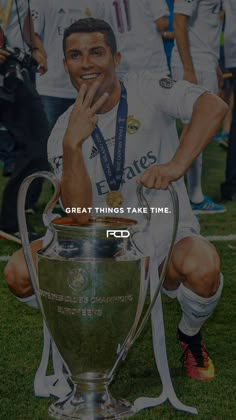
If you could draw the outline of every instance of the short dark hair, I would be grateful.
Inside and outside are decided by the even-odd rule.
[[[99,32],[103,34],[105,42],[110,47],[113,57],[117,50],[117,45],[115,36],[113,31],[110,25],[104,20],[90,17],[90,18],[79,19],[73,23],[67,28],[65,29],[63,39],[63,50],[65,55],[66,40],[71,34],[78,33],[88,33]]]

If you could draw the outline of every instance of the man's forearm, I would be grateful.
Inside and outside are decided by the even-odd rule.
[[[34,30],[34,26],[33,21],[31,16],[27,16],[25,19],[24,25],[23,29],[24,39],[27,44],[32,50],[37,49],[41,52],[41,54],[45,56],[46,58],[46,53],[43,45],[41,40],[40,40],[39,36],[37,36]]]
[[[61,195],[62,201],[64,208],[69,207],[69,208],[74,207],[86,208],[91,207],[92,203],[92,190],[91,183],[84,161],[82,153],[82,147],[77,147],[76,150],[72,150],[69,146],[65,145],[63,152],[63,172],[61,184]],[[78,214],[74,213],[73,217],[76,221],[82,223],[86,223],[88,219],[88,214],[84,213],[82,214]]]

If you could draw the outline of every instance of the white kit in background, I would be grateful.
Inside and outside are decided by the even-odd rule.
[[[64,30],[68,27],[75,21],[79,19],[98,15],[99,8],[98,1],[68,0],[31,0],[31,10],[34,23],[35,32],[40,36],[47,54],[48,70],[43,76],[37,75],[36,82],[38,91],[40,95],[65,98],[76,98],[76,92],[71,83],[68,75],[65,71],[63,64],[63,60],[64,56],[62,47]]]
[[[220,12],[222,1],[220,0],[194,0],[190,1],[184,0],[176,0],[174,4],[174,13],[185,14],[188,18],[188,34],[189,46],[196,76],[197,76],[198,84],[201,84],[215,94],[218,92],[218,84],[216,71],[218,66],[220,47],[220,37],[222,26],[220,16]],[[175,44],[172,51],[171,64],[172,76],[176,79],[181,79],[183,76],[183,67],[176,43]]]
[[[116,37],[118,49],[121,53],[122,57],[121,62],[117,69],[117,73],[122,76],[126,73],[130,71],[148,70],[152,71],[156,70],[160,73],[169,73],[162,37],[156,26],[156,20],[164,16],[169,16],[169,10],[164,0],[103,0],[104,15],[104,19],[111,25]]]

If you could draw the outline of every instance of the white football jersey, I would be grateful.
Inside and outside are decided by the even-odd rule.
[[[125,159],[121,191],[124,197],[123,208],[140,208],[136,194],[137,185],[136,180],[150,165],[167,162],[172,158],[179,143],[176,127],[176,118],[185,119],[190,119],[194,104],[197,98],[206,90],[200,86],[192,85],[185,81],[174,82],[169,78],[147,72],[130,73],[125,82],[128,98],[128,111]],[[93,199],[93,207],[107,207],[106,198],[109,188],[101,165],[100,154],[90,136],[83,144],[83,154],[86,166],[92,183]],[[71,107],[58,120],[50,136],[48,144],[48,158],[56,175],[60,180],[62,174],[63,152],[63,139],[72,107]],[[180,206],[180,218],[179,229],[188,228],[198,232],[198,224],[192,212],[183,179],[174,183],[179,196]],[[102,132],[112,158],[113,160],[115,137],[116,117],[118,104],[112,110],[105,114],[99,116],[98,126]],[[159,239],[169,237],[172,229],[173,214],[154,214],[151,221]],[[151,189],[145,189],[145,194],[150,206],[157,207],[166,207],[172,212],[172,206],[169,192]],[[129,214],[125,213],[125,217],[129,217],[142,221],[143,215]]]
[[[174,5],[174,13],[178,13],[183,14],[189,17],[188,22],[188,34],[190,50],[194,66],[197,69],[209,71],[216,68],[218,64],[219,54],[220,35],[221,33],[222,23],[220,16],[221,0],[175,0]],[[182,64],[176,44],[172,51],[171,65],[175,66],[182,66]]]
[[[117,69],[118,76],[122,76],[129,71],[150,70],[156,70],[168,74],[169,72],[161,34],[157,30],[155,22],[158,18],[169,15],[169,10],[165,0],[103,0],[104,18],[112,27],[116,37],[118,48],[122,56],[121,62]]]
[[[31,10],[35,31],[40,36],[47,54],[48,70],[43,76],[37,75],[36,82],[38,92],[43,95],[66,98],[75,98],[76,92],[71,83],[68,75],[65,71],[63,64],[63,50],[62,46],[64,30],[68,27],[75,21],[81,18],[89,17],[93,15],[97,15],[99,10],[98,1],[92,0],[31,0]]]

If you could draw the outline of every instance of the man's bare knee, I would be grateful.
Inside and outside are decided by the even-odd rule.
[[[33,290],[30,281],[26,276],[22,276],[14,265],[13,263],[9,262],[4,269],[4,272],[3,272],[5,280],[9,288],[13,294],[19,297],[24,298],[22,297],[27,297],[33,294]]]
[[[195,289],[194,291],[201,296],[205,298],[208,298],[214,295],[217,291],[219,287],[220,281],[220,260],[218,254],[213,246],[209,243],[205,245],[205,249],[201,253],[197,254],[195,270],[187,276],[185,281],[185,285],[189,287],[192,283],[192,287]]]
[[[208,265],[204,271],[203,271],[201,279],[203,292],[202,293],[203,297],[210,297],[214,295],[217,291],[219,287],[220,283],[220,262],[218,255],[217,256],[218,258],[214,258],[210,261],[208,261]]]
[[[22,298],[27,297],[33,294],[33,289],[31,285],[29,272],[22,249],[19,249],[12,255],[4,270],[4,276],[7,284],[10,290],[17,296]],[[33,260],[36,268],[36,255],[38,250],[42,248],[43,243],[41,239],[36,241],[32,242],[30,246]]]

